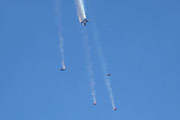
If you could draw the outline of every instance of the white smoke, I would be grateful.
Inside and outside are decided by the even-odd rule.
[[[86,15],[84,5],[84,0],[75,0],[77,8],[77,12],[79,19],[80,22],[86,18]]]
[[[61,58],[62,59],[61,62],[63,68],[65,68],[65,64],[64,59],[65,61],[64,52],[64,40],[60,32],[59,33],[60,46]]]
[[[93,27],[94,38],[96,42],[98,55],[101,62],[102,68],[104,75],[104,79],[108,90],[112,105],[113,109],[115,108],[115,104],[113,94],[111,85],[111,81],[109,77],[110,76],[107,76],[108,71],[107,68],[107,64],[106,64],[102,49],[101,45],[99,41],[98,34],[99,36],[97,29],[95,25]]]
[[[102,50],[100,44],[101,43],[97,43],[98,49],[97,47],[98,51],[98,54],[102,63],[102,68],[104,73],[104,77],[105,81],[109,94],[112,104],[112,107],[115,108],[115,106],[113,94],[111,85],[110,80],[110,79],[106,74],[108,73],[107,68],[107,67],[104,56],[103,55]]]
[[[58,34],[60,42],[60,46],[59,44],[61,55],[61,63],[63,68],[65,68],[65,64],[64,49],[64,40],[62,34],[62,27],[60,22],[61,18],[60,7],[60,0],[55,0],[55,5],[56,3],[55,8],[56,14],[57,18],[56,16],[58,27],[59,31],[58,29]]]
[[[88,36],[86,30],[84,32],[84,42],[85,52],[87,60],[87,68],[88,74],[90,81],[91,94],[92,96],[93,102],[95,105],[96,101],[96,97],[95,86],[94,73],[93,68],[92,70],[93,64],[92,59],[90,54],[91,48],[88,43]]]

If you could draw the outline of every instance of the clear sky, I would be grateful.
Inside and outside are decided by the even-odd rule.
[[[61,0],[61,16],[62,34],[64,38],[65,61],[67,69],[63,72],[59,71],[61,63],[58,34],[58,29],[56,19],[55,4],[55,0],[0,0],[0,120],[97,120],[180,120],[180,23],[180,0],[128,0],[85,0],[86,15],[89,20],[87,27],[89,42],[91,46],[91,53],[94,64],[93,69],[95,74],[97,101],[97,105],[93,107],[89,84],[88,74],[86,68],[86,61],[85,52],[83,46],[83,36],[82,32],[83,26],[79,23],[74,0]],[[111,80],[115,103],[118,109],[117,111],[112,111],[112,107],[103,77],[103,74],[93,38],[93,26],[96,25],[97,34],[101,43],[109,72],[112,73]]]

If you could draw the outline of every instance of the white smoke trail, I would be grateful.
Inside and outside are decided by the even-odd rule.
[[[65,68],[65,64],[64,49],[64,41],[63,37],[61,33],[62,33],[62,27],[60,23],[61,18],[60,7],[60,0],[56,0],[55,3],[56,4],[55,9],[57,17],[57,21],[58,27],[59,31],[58,29],[58,34],[60,42],[60,46],[59,44],[61,55],[61,57],[62,61],[61,59],[62,68]]]
[[[62,59],[61,64],[62,64],[62,68],[65,68],[65,64],[64,59],[65,61],[64,52],[64,40],[60,32],[59,31],[59,36],[60,44],[61,58]]]
[[[77,8],[77,12],[79,19],[80,22],[86,18],[86,15],[84,5],[84,0],[75,0]]]
[[[109,76],[107,76],[108,71],[107,68],[107,64],[106,64],[102,49],[101,45],[98,39],[99,39],[98,32],[95,25],[94,24],[93,30],[94,34],[94,38],[96,42],[98,55],[101,62],[104,75],[104,79],[108,90],[112,105],[113,109],[117,109],[115,108],[115,104],[112,90],[111,83]]]
[[[93,64],[92,59],[90,53],[91,48],[88,43],[88,36],[86,32],[86,30],[82,32],[84,32],[84,40],[85,52],[87,60],[87,69],[90,81],[90,83],[91,93],[94,105],[96,104],[96,99],[95,86],[94,73],[92,68]]]
[[[110,79],[107,75],[106,77],[107,72],[108,74],[107,67],[104,56],[103,55],[102,49],[101,48],[100,43],[97,42],[98,49],[97,47],[98,51],[98,53],[101,61],[102,63],[102,68],[104,73],[104,77],[105,81],[109,94],[112,104],[113,110],[115,107],[115,106],[113,94],[111,85],[110,80]]]

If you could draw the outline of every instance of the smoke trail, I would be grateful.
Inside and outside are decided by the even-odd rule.
[[[103,55],[102,49],[99,42],[97,42],[97,46],[98,54],[100,58],[100,59],[102,62],[102,68],[104,73],[104,77],[105,81],[109,94],[112,104],[112,107],[115,108],[115,106],[113,94],[111,85],[110,80],[110,79],[107,75],[106,77],[107,72],[108,74],[107,67],[104,56]]]
[[[58,33],[60,43],[59,48],[60,46],[61,57],[62,61],[61,59],[62,68],[65,68],[65,64],[64,49],[64,41],[63,37],[61,33],[62,33],[62,27],[60,23],[61,18],[60,7],[60,0],[55,0],[55,5],[56,3],[55,9],[57,18],[58,30],[59,28]]]
[[[80,22],[86,18],[86,15],[84,5],[84,0],[75,0],[77,8],[77,12],[79,19]]]
[[[90,53],[91,48],[88,43],[88,38],[87,31],[85,30],[83,31],[84,35],[84,42],[83,40],[85,48],[85,52],[87,60],[87,68],[88,74],[90,81],[90,83],[91,93],[94,105],[96,105],[96,96],[95,89],[94,85],[95,87],[94,73],[92,68],[93,64],[92,59]]]
[[[65,65],[64,58],[65,60],[64,55],[64,40],[60,32],[59,33],[60,46],[61,58],[62,59],[61,64],[62,64],[62,68],[65,68]]]
[[[107,66],[107,64],[106,64],[102,49],[101,45],[98,39],[99,35],[98,37],[98,32],[95,25],[94,26],[93,28],[94,38],[96,42],[97,50],[99,58],[101,62],[102,67],[104,75],[104,79],[108,90],[112,105],[113,109],[115,110],[116,109],[113,95],[111,84],[109,76],[105,75],[108,73]]]

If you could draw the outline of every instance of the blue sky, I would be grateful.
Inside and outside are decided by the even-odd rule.
[[[153,0],[149,1],[139,0],[115,0],[111,1],[99,0],[85,0],[86,13],[90,22],[87,25],[89,39],[89,43],[92,47],[91,52],[94,64],[93,69],[95,73],[97,100],[97,105],[93,107],[89,84],[88,74],[86,68],[86,60],[83,42],[82,25],[79,23],[74,0],[61,0],[61,17],[62,33],[64,40],[66,71],[60,73],[61,62],[58,35],[58,29],[56,20],[55,5],[55,1],[43,0],[33,0],[29,1],[19,0],[0,0],[0,60],[0,120],[93,120],[110,120],[114,119],[123,120],[180,120],[180,59],[180,22],[180,11],[180,0]],[[115,101],[118,111],[112,111],[111,102],[105,84],[96,48],[95,42],[93,39],[93,27],[95,24],[103,50],[109,72],[112,73],[111,82]]]

